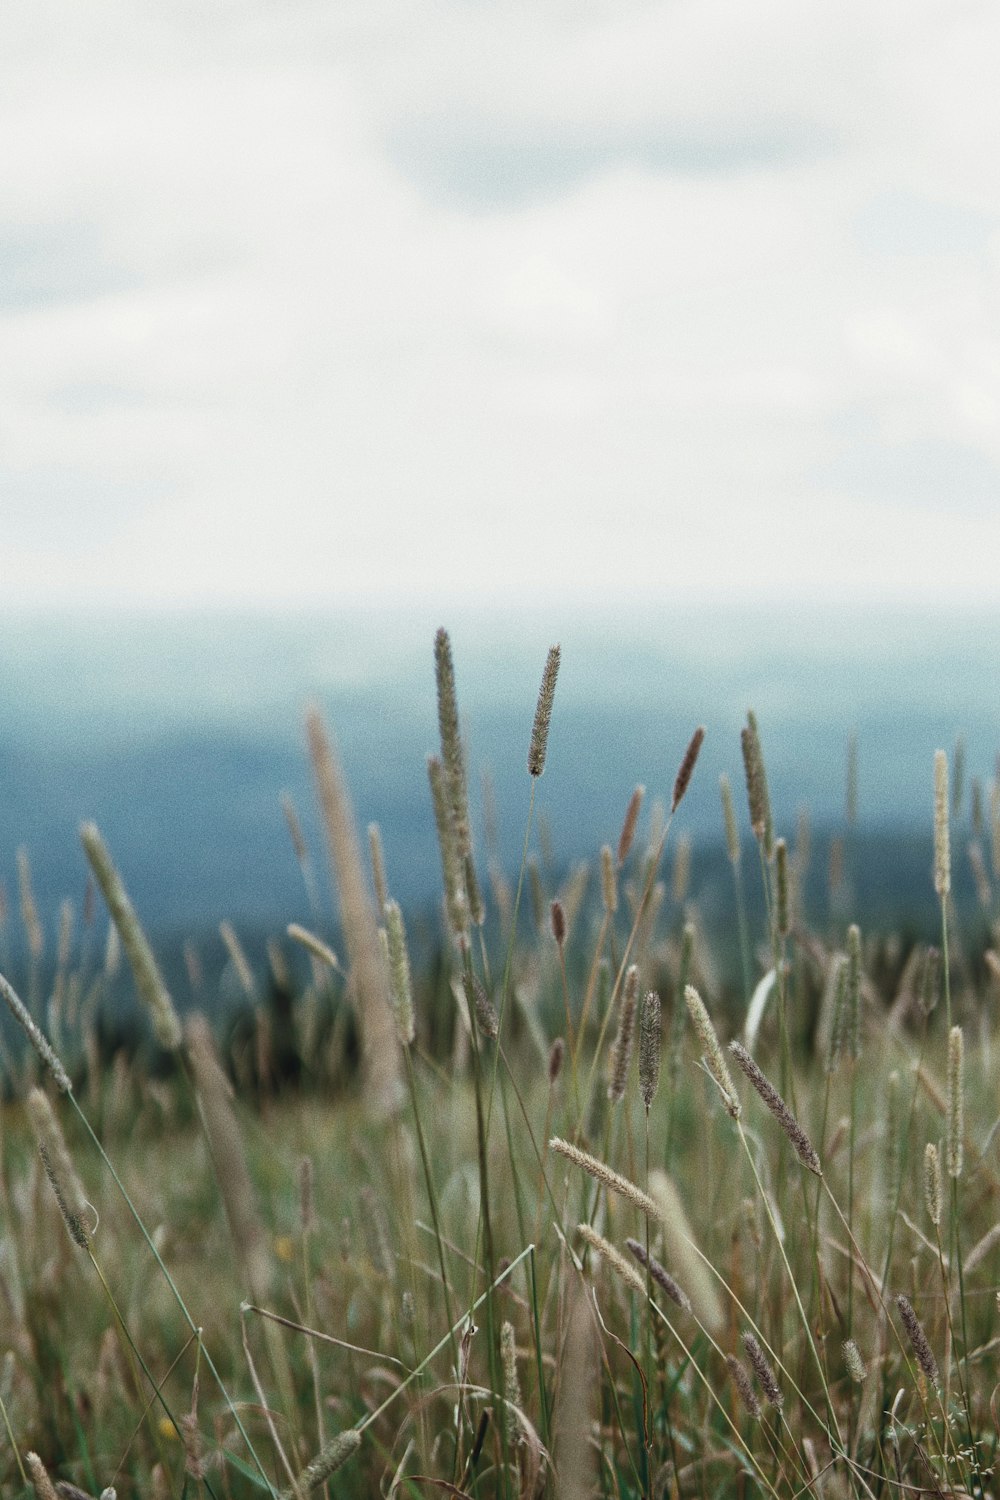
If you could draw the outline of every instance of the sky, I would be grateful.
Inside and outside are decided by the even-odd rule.
[[[1000,10],[990,4],[922,0],[746,1],[514,0],[165,0],[153,7],[112,0],[43,0],[0,10],[0,609],[159,610],[421,606],[627,608],[645,602],[993,607],[1000,602]]]

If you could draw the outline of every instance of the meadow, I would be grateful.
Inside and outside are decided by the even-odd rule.
[[[939,929],[932,942],[869,926],[848,903],[842,861],[853,819],[851,788],[822,903],[806,901],[811,830],[802,816],[789,839],[767,789],[766,728],[750,713],[735,753],[740,784],[699,777],[700,727],[663,795],[623,787],[621,814],[592,859],[561,876],[539,848],[535,795],[558,724],[558,647],[549,650],[535,711],[525,707],[523,857],[512,871],[498,861],[495,831],[475,848],[451,640],[442,630],[434,644],[440,751],[427,763],[443,889],[439,930],[412,948],[377,825],[359,833],[333,739],[317,709],[307,719],[308,752],[340,917],[324,912],[297,807],[284,808],[312,919],[274,934],[262,974],[226,923],[222,933],[247,1001],[226,1030],[176,1006],[101,830],[87,823],[80,834],[107,933],[90,911],[76,936],[69,907],[50,953],[22,880],[25,959],[0,985],[17,1027],[4,1030],[0,1258],[0,1494],[21,1497],[387,1496],[640,1497],[991,1495],[1000,1436],[1000,1168],[995,1077],[1000,793],[938,752],[926,775]],[[711,800],[726,838],[732,896],[727,921],[708,926],[690,895],[685,813]],[[115,1030],[108,996],[126,964],[146,1018],[139,1040]],[[976,907],[956,909],[951,885],[959,864],[974,876]],[[189,979],[196,998],[205,985],[192,950]]]

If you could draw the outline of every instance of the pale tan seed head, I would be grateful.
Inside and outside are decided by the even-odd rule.
[[[662,1211],[657,1202],[628,1179],[611,1169],[606,1163],[559,1137],[552,1137],[549,1142],[550,1148],[584,1171],[610,1191],[622,1197],[648,1218],[659,1221],[662,1217]]]
[[[936,1144],[929,1143],[925,1146],[924,1163],[924,1194],[928,1215],[933,1225],[938,1226],[941,1220],[942,1206],[942,1183],[939,1154]]]
[[[696,989],[690,984],[685,987],[685,1002],[703,1050],[703,1060],[710,1074],[721,1092],[726,1110],[733,1119],[738,1119],[741,1112],[741,1105],[737,1095],[713,1024],[707,1010]]]
[[[147,939],[118,872],[96,825],[92,822],[81,825],[80,834],[84,849],[125,951],[139,996],[149,1013],[157,1039],[164,1050],[175,1051],[180,1047],[182,1037],[181,1026],[171,998]]]
[[[282,1491],[280,1500],[298,1500],[319,1488],[357,1452],[361,1444],[361,1433],[356,1429],[349,1429],[328,1440],[319,1453],[296,1478],[295,1485]]]
[[[599,1255],[611,1266],[626,1283],[642,1297],[646,1296],[646,1284],[634,1267],[616,1247],[593,1229],[589,1224],[581,1223],[577,1225],[577,1234]]]
[[[849,1373],[852,1379],[859,1384],[865,1381],[868,1373],[866,1365],[855,1340],[851,1338],[842,1343],[842,1350]]]
[[[14,988],[4,976],[0,974],[0,995],[26,1034],[30,1043],[49,1072],[60,1091],[66,1093],[71,1092],[72,1086],[70,1079],[60,1059],[33,1019]]]
[[[27,1108],[44,1168],[71,1239],[82,1249],[88,1250],[93,1230],[94,1212],[88,1202],[68,1149],[63,1133],[47,1096],[40,1088],[31,1088],[27,1097]]]
[[[950,891],[951,880],[950,859],[949,810],[949,784],[947,756],[945,750],[936,750],[934,761],[934,850],[935,892],[943,899]]]
[[[397,901],[390,899],[383,904],[386,924],[391,1001],[398,1039],[404,1045],[410,1045],[415,1039],[415,1022],[410,961],[403,915]]]
[[[35,1492],[36,1500],[59,1500],[59,1496],[47,1471],[42,1461],[34,1451],[28,1451],[25,1456]]]

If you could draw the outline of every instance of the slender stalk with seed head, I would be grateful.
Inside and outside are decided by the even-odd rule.
[[[82,824],[80,831],[81,841],[126,953],[140,998],[148,1009],[158,1041],[165,1050],[177,1052],[182,1040],[181,1026],[168,991],[143,930],[115,865],[95,823]]]
[[[951,870],[949,816],[949,784],[947,756],[945,750],[935,751],[934,766],[934,877],[935,891],[940,901],[942,933],[942,958],[946,1007],[946,1019],[949,1030],[952,1025],[947,911],[948,899],[951,887]]]
[[[737,1095],[713,1024],[704,1003],[694,986],[688,985],[685,990],[685,1001],[697,1034],[702,1046],[704,1063],[720,1091],[726,1110],[733,1119],[738,1119],[741,1112],[741,1105]]]

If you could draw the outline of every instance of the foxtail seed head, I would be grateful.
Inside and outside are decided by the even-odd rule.
[[[401,1043],[408,1045],[413,1042],[415,1035],[415,1025],[411,971],[404,921],[400,907],[395,900],[389,899],[384,903],[389,967],[390,993],[397,1034]]]
[[[108,850],[95,823],[89,821],[81,826],[80,835],[86,854],[126,953],[140,998],[148,1009],[157,1039],[164,1050],[175,1051],[181,1046],[182,1030],[173,1003],[144,932]]]
[[[738,1393],[745,1408],[753,1420],[760,1421],[762,1414],[762,1409],[752,1386],[750,1375],[745,1366],[732,1354],[726,1354],[726,1363]]]
[[[88,1250],[92,1231],[87,1229],[86,1222],[92,1212],[69,1153],[64,1136],[47,1095],[40,1088],[31,1088],[27,1098],[27,1107],[45,1171],[70,1236],[80,1249]]]
[[[651,1280],[677,1305],[686,1311],[690,1311],[692,1305],[687,1295],[675,1280],[652,1254],[648,1254],[644,1246],[636,1239],[629,1237],[625,1240],[629,1251],[642,1266],[648,1269]]]
[[[699,726],[693,733],[677,773],[672,795],[671,814],[676,810],[686,791],[691,779],[705,735],[705,726]]]
[[[477,1023],[482,1033],[489,1039],[496,1039],[499,1033],[499,1017],[491,1000],[477,976],[465,977],[464,982],[467,999],[471,1000]]]
[[[951,880],[950,867],[949,802],[949,785],[947,757],[945,750],[936,750],[934,761],[934,852],[935,890],[938,896],[944,898],[949,893]]]
[[[646,1110],[650,1109],[659,1085],[662,1051],[662,1009],[660,997],[656,991],[651,990],[646,993],[643,1001],[640,1020],[639,1057],[639,1072],[640,1090]]]
[[[929,1143],[925,1146],[924,1163],[924,1192],[927,1211],[932,1224],[936,1226],[940,1224],[942,1209],[942,1183],[939,1154],[936,1144]]]
[[[583,1223],[577,1225],[577,1233],[596,1253],[605,1259],[640,1296],[646,1297],[646,1285],[634,1267],[615,1246],[595,1231],[589,1224]]]
[[[778,1383],[773,1369],[760,1343],[752,1332],[746,1330],[741,1337],[745,1352],[769,1403],[778,1409],[783,1405],[784,1397]]]
[[[24,1030],[32,1046],[45,1066],[49,1069],[58,1089],[62,1092],[69,1093],[72,1089],[71,1081],[61,1061],[48,1041],[34,1021],[23,1002],[5,977],[0,974],[0,994],[18,1022]]]
[[[733,1119],[738,1119],[741,1113],[741,1105],[733,1084],[713,1023],[701,998],[694,986],[687,985],[684,992],[685,1002],[703,1050],[703,1059],[710,1074],[720,1090],[727,1111]]]
[[[349,1460],[361,1445],[361,1433],[356,1429],[347,1429],[326,1442],[320,1452],[296,1478],[295,1485],[281,1492],[280,1500],[299,1500],[299,1497],[317,1489]]]
[[[852,1379],[857,1383],[863,1383],[867,1376],[868,1371],[855,1339],[851,1338],[842,1343],[842,1349],[847,1367]]]
[[[650,1219],[662,1221],[663,1213],[657,1203],[628,1179],[624,1177],[593,1156],[559,1137],[552,1137],[549,1142],[549,1147],[583,1170],[609,1190],[624,1198]]]
[[[935,1388],[940,1390],[940,1379],[938,1365],[924,1330],[908,1298],[903,1294],[898,1294],[895,1300],[898,1310],[921,1370]]]
[[[549,649],[541,683],[530,740],[528,759],[528,772],[534,778],[540,777],[544,770],[555,690],[561,655],[561,647],[556,645]]]
[[[766,775],[755,713],[750,709],[747,716],[747,725],[741,733],[741,739],[752,829],[763,850],[766,859],[770,860],[773,850],[773,827]]]
[[[791,1143],[801,1164],[818,1176],[823,1176],[819,1158],[807,1135],[779,1094],[741,1043],[734,1041],[730,1043],[730,1051],[766,1106],[775,1117]]]
[[[520,1408],[522,1400],[517,1367],[515,1331],[510,1321],[504,1320],[501,1324],[500,1332],[501,1360],[503,1374],[504,1396],[509,1405]]]
[[[631,849],[634,839],[641,805],[645,794],[645,786],[637,785],[632,794],[626,812],[619,838],[617,853],[617,864],[619,868],[623,866]],[[1000,814],[997,821],[1000,823]]]
[[[461,739],[454,670],[450,638],[443,626],[436,633],[434,646],[439,732],[442,759],[445,771],[449,810],[451,814],[459,864],[472,849],[468,815],[468,798],[464,752]]]

